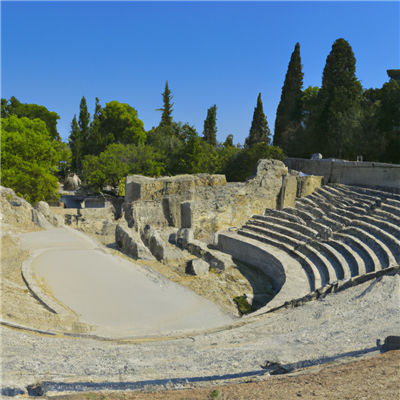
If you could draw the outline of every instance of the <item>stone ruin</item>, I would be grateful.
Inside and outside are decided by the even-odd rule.
[[[159,261],[178,258],[177,247],[188,251],[213,268],[223,270],[233,265],[233,259],[256,267],[271,279],[278,294],[271,302],[256,313],[262,313],[298,298],[317,298],[320,290],[327,291],[350,286],[363,277],[397,268],[400,262],[400,195],[388,192],[336,184],[322,186],[323,177],[290,170],[282,162],[275,160],[259,160],[252,175],[243,183],[227,183],[225,176],[204,174],[157,178],[148,178],[135,175],[126,177],[126,193],[124,206],[126,223],[117,225],[116,242],[135,258],[155,259]],[[204,263],[199,262],[198,273],[205,273],[206,269]],[[163,230],[173,233],[163,241]],[[197,269],[188,264],[188,270],[192,272]]]
[[[294,171],[288,172],[288,168],[281,162],[276,160],[260,160],[257,164],[252,175],[243,183],[227,183],[225,175],[215,175],[203,174],[156,178],[149,178],[137,175],[127,176],[125,187],[125,202],[123,206],[125,217],[129,227],[141,232],[147,224],[159,228],[169,227],[193,229],[195,238],[210,241],[212,234],[224,229],[241,226],[254,214],[262,213],[266,208],[279,209],[294,205],[296,197],[303,197],[313,192],[315,188],[321,186],[322,177],[301,175]]]

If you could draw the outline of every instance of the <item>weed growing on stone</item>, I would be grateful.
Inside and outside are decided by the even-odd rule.
[[[241,315],[248,314],[251,312],[252,312],[252,308],[250,304],[248,302],[245,295],[241,295],[243,296],[238,296],[232,299],[237,305],[238,309],[241,314]]]

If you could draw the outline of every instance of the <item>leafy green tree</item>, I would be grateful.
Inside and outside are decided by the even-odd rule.
[[[252,175],[255,166],[259,159],[268,159],[283,160],[285,157],[282,149],[278,147],[270,146],[265,142],[259,142],[250,148],[248,147],[241,150],[235,155],[231,159],[227,165],[224,172],[228,182],[244,182],[246,178]]]
[[[6,99],[1,99],[1,117],[6,118],[12,115],[14,115],[20,118],[24,117],[34,120],[32,119],[38,118],[45,122],[48,130],[52,138],[61,141],[61,137],[57,131],[57,121],[61,117],[55,112],[50,112],[46,107],[35,104],[23,104],[18,101],[13,95],[8,102]]]
[[[53,140],[49,133],[45,122],[39,119],[20,118],[15,115],[12,115],[2,120],[1,139],[1,177],[2,185],[11,188],[16,192],[24,194],[26,200],[33,204],[42,200],[48,200],[57,198],[57,179],[54,174],[58,171],[58,166],[66,152],[60,149],[60,144],[57,140]]]
[[[356,60],[351,47],[347,41],[343,39],[337,39],[333,45],[330,53],[327,58],[322,79],[322,86],[318,93],[318,106],[310,113],[309,118],[308,135],[311,145],[312,152],[320,152],[326,157],[349,157],[355,154],[353,146],[355,133],[358,128],[358,122],[356,118],[360,111],[362,95],[362,87],[355,74],[356,68]]]
[[[164,170],[164,164],[160,161],[160,157],[153,147],[140,144],[136,145],[132,144],[125,145],[119,143],[112,144],[103,152],[99,156],[87,155],[83,161],[83,173],[82,177],[89,186],[99,191],[105,186],[118,186],[122,178],[130,174],[137,174],[156,177],[161,175]]]
[[[249,134],[245,141],[245,147],[251,148],[257,143],[263,142],[269,145],[270,143],[270,137],[271,135],[266,116],[263,111],[263,106],[261,98],[261,93],[259,93],[257,101],[257,105],[254,110],[253,118]]]
[[[83,152],[83,143],[79,126],[75,114],[71,123],[71,127],[70,134],[68,140],[68,144],[72,154],[71,169],[79,174],[80,174],[81,170],[81,163],[84,155]]]
[[[290,142],[294,141],[297,142],[296,137],[297,135],[301,136],[302,132],[302,98],[303,94],[302,90],[303,84],[303,75],[300,54],[300,47],[299,43],[296,43],[295,48],[291,56],[283,87],[282,88],[281,99],[277,109],[275,124],[273,144],[274,146],[278,146],[287,151]]]
[[[217,142],[216,137],[217,130],[216,121],[217,106],[215,105],[208,109],[207,114],[206,120],[204,122],[203,137],[205,141],[209,144],[213,146],[215,146]]]
[[[172,107],[174,103],[171,104],[171,99],[172,101],[173,96],[170,91],[168,85],[168,81],[166,81],[165,88],[164,92],[162,93],[163,99],[163,104],[164,104],[163,108],[158,109],[155,111],[162,111],[162,115],[160,125],[159,124],[160,127],[169,126],[172,124],[172,111],[173,111]]]

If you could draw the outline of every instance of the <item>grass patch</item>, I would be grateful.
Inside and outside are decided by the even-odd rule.
[[[252,312],[252,308],[251,304],[249,304],[245,295],[241,295],[243,296],[238,296],[234,298],[233,299],[233,300],[236,304],[241,315],[243,315],[248,314]]]

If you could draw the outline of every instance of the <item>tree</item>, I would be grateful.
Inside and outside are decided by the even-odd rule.
[[[81,168],[81,163],[83,156],[83,143],[79,126],[75,114],[71,124],[71,128],[70,135],[68,139],[68,144],[72,154],[71,166],[72,170],[80,174]]]
[[[35,104],[23,104],[18,101],[13,95],[9,100],[10,104],[6,99],[1,99],[1,117],[6,118],[12,115],[14,115],[19,118],[26,117],[33,120],[33,119],[38,118],[45,122],[49,133],[52,138],[61,141],[61,137],[57,131],[57,121],[61,117],[55,112],[50,112],[46,107]]]
[[[204,122],[203,137],[205,141],[209,144],[213,146],[215,146],[217,142],[216,139],[217,128],[216,125],[216,120],[217,106],[215,105],[208,109],[207,114],[206,120]]]
[[[263,111],[263,106],[261,98],[261,93],[259,93],[257,101],[257,105],[254,110],[253,118],[249,134],[245,141],[245,145],[248,149],[252,147],[257,143],[263,142],[268,144],[270,144],[270,130],[268,126],[267,119]]]
[[[101,149],[105,148],[100,132],[100,128],[102,119],[102,110],[99,98],[95,97],[95,108],[93,116],[93,120],[90,122],[89,129],[89,136],[87,144],[86,154],[94,154],[96,155],[101,153]]]
[[[83,178],[88,185],[96,190],[101,191],[102,187],[107,185],[115,187],[119,184],[122,178],[130,174],[138,174],[146,176],[160,176],[164,170],[164,165],[160,160],[159,154],[150,146],[129,144],[125,145],[119,143],[117,144],[112,144],[103,152],[99,156],[89,155],[84,158],[83,163]]]
[[[54,175],[58,170],[58,166],[63,157],[66,153],[60,147],[60,143],[52,138],[49,133],[45,122],[39,119],[19,118],[14,114],[5,119],[2,119],[1,140],[2,145],[1,150],[1,177],[2,185],[11,188],[17,193],[22,193],[28,202],[34,205],[38,201],[57,198],[57,179]]]
[[[278,146],[287,151],[288,149],[288,142],[293,140],[296,141],[296,134],[301,135],[302,127],[302,98],[303,94],[302,90],[303,84],[303,75],[300,54],[300,47],[299,43],[296,43],[295,48],[291,56],[283,87],[282,88],[281,99],[277,109],[275,124],[273,144],[274,146]]]
[[[138,117],[137,111],[132,107],[125,103],[120,103],[117,101],[108,102],[99,115],[99,121],[97,137],[95,144],[96,155],[97,155],[104,151],[110,144],[119,143],[127,145],[130,144],[144,144],[147,136],[144,127],[144,123]]]
[[[255,166],[259,159],[269,159],[282,160],[285,158],[282,150],[278,147],[270,146],[265,142],[259,142],[250,148],[248,147],[241,150],[235,154],[227,164],[223,173],[225,173],[227,181],[232,182],[244,182],[246,178],[252,175]]]
[[[88,153],[87,152],[88,143],[89,135],[89,129],[90,115],[88,111],[86,100],[84,96],[83,96],[81,100],[80,106],[80,110],[78,123],[80,132],[80,137],[82,144],[82,151],[83,155]]]
[[[353,146],[355,133],[357,129],[357,116],[360,110],[362,95],[362,86],[355,76],[356,66],[355,68],[356,60],[351,47],[347,41],[343,39],[339,39],[332,45],[332,49],[327,58],[323,73],[322,82],[322,86],[318,93],[318,106],[310,113],[309,120],[309,137],[311,141],[312,152],[320,152],[326,157],[349,157],[353,155],[354,151]]]
[[[163,93],[162,94],[164,107],[156,110],[157,111],[162,111],[162,115],[160,124],[159,125],[160,127],[169,126],[172,124],[172,115],[171,115],[173,110],[172,107],[174,103],[171,104],[171,99],[172,101],[173,96],[170,91],[168,85],[168,80],[167,80],[165,85],[165,89]]]

